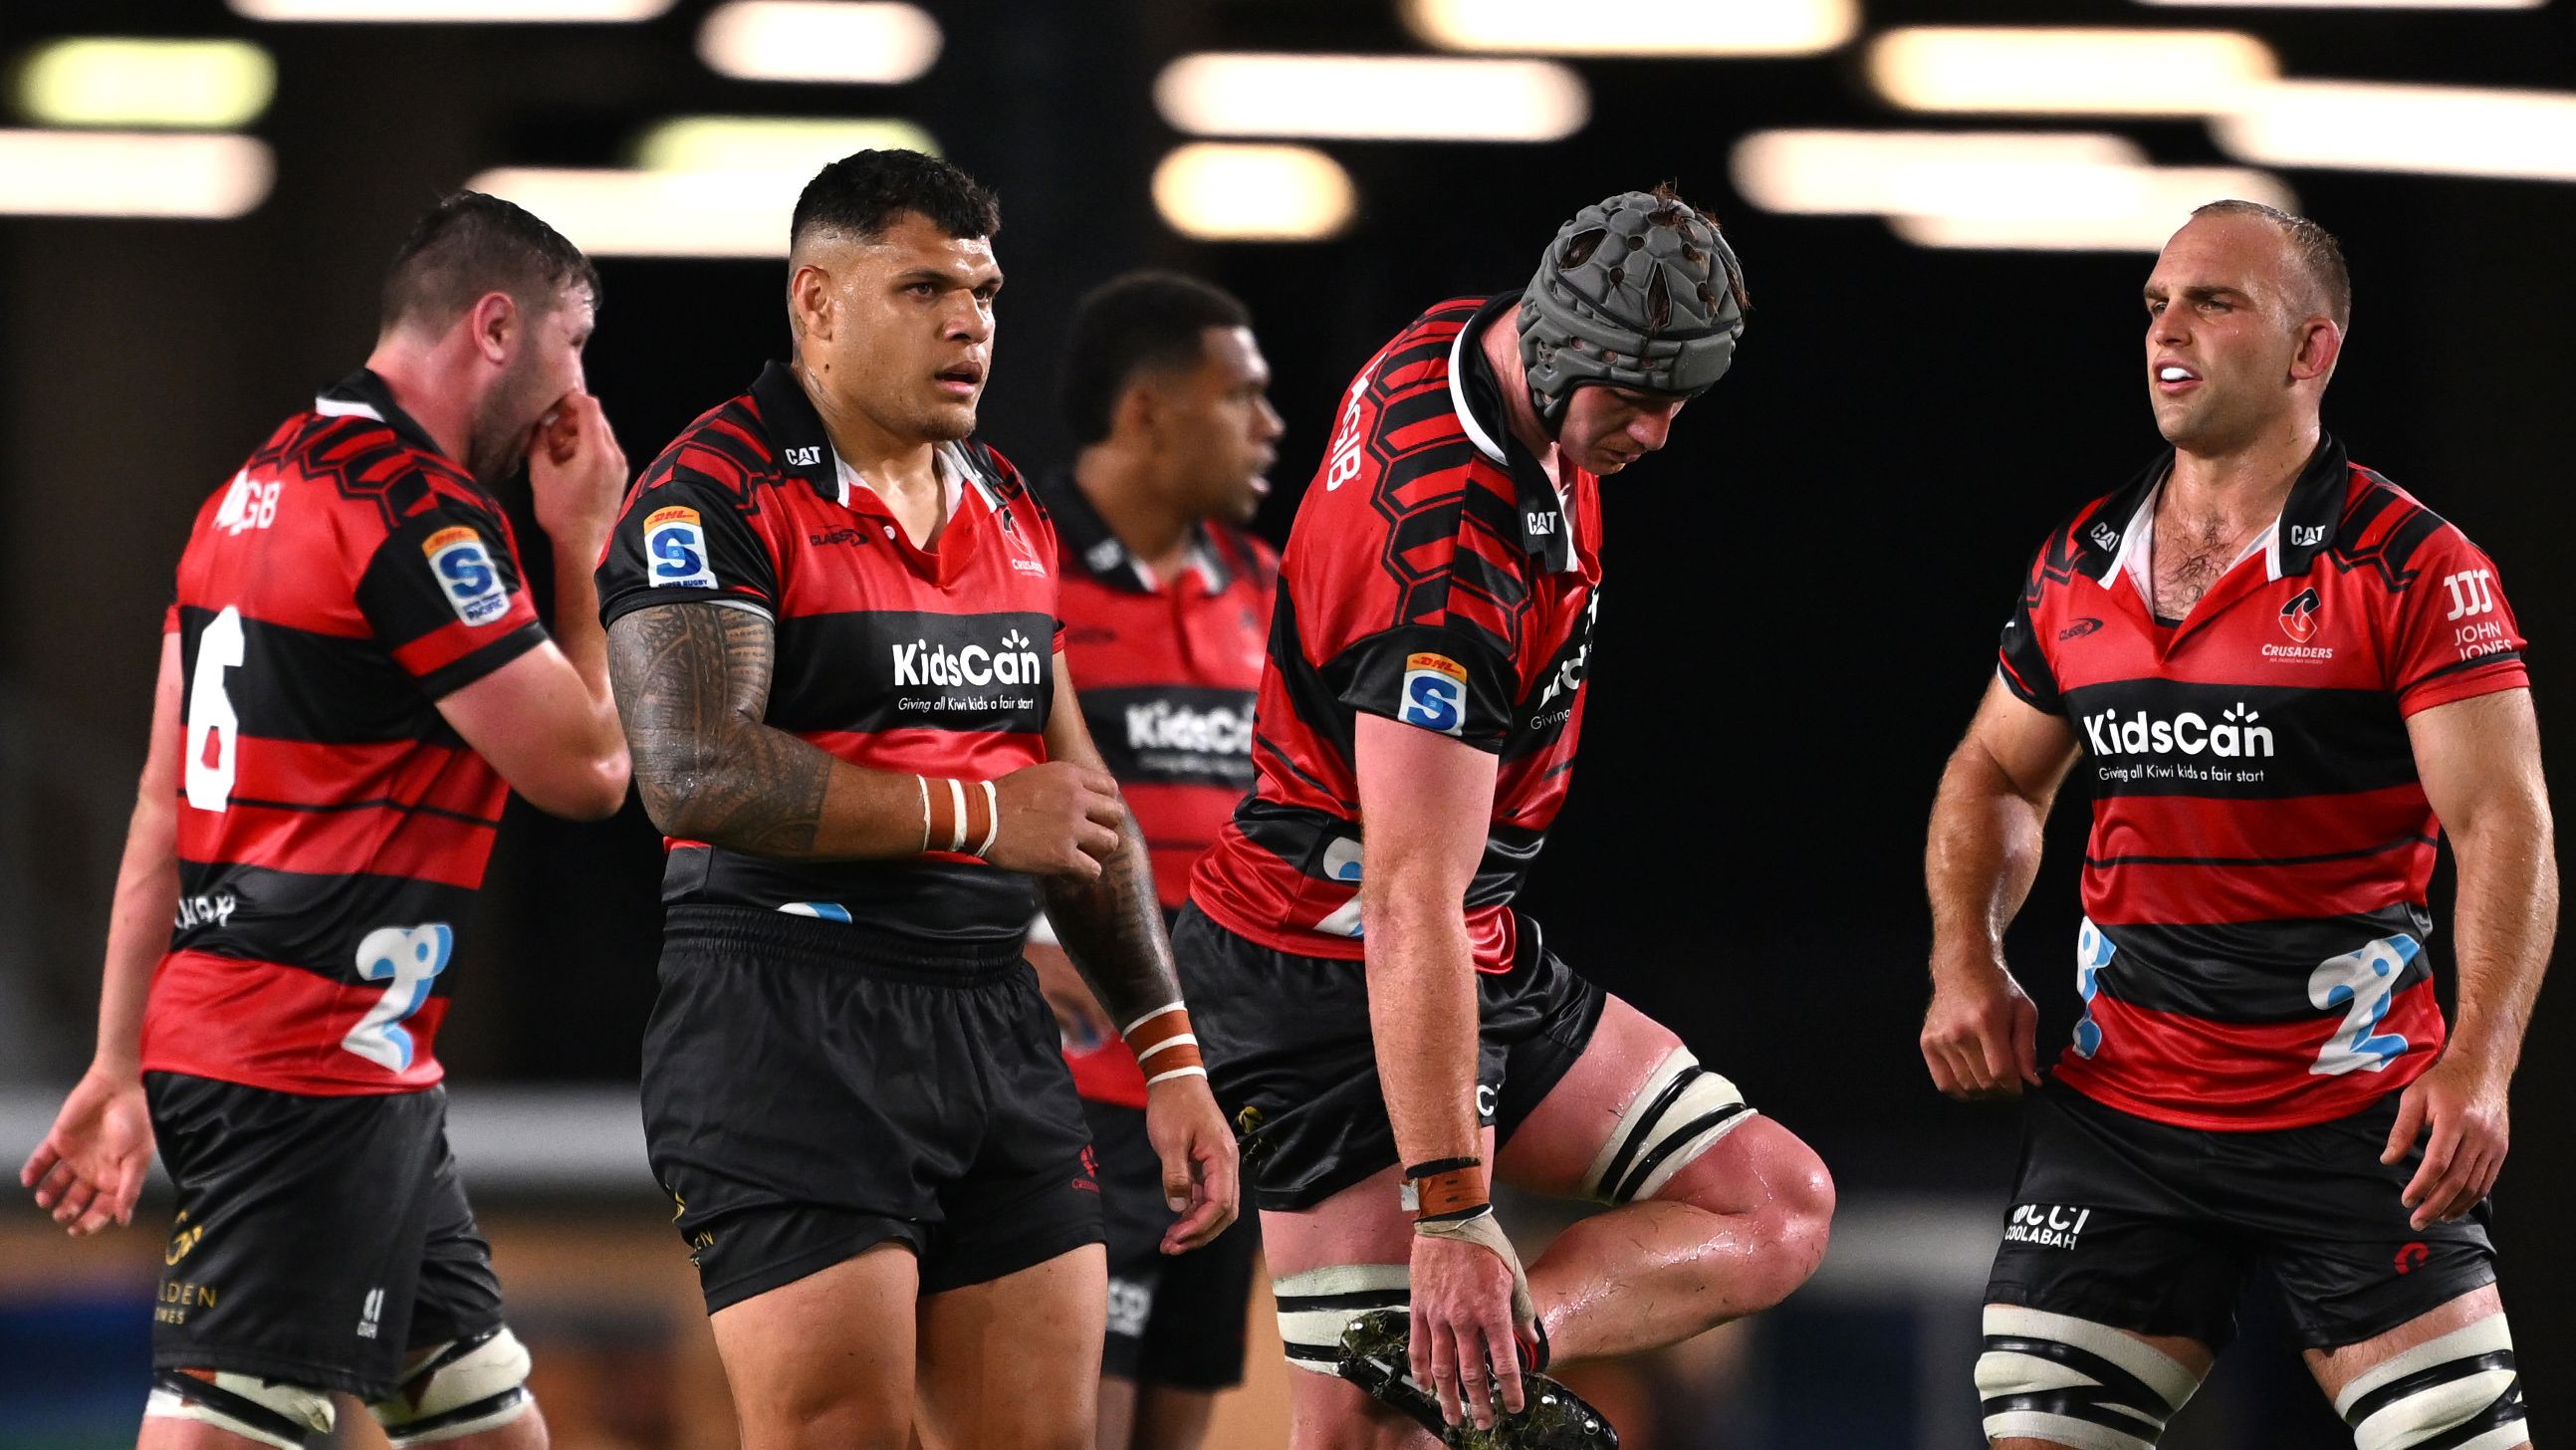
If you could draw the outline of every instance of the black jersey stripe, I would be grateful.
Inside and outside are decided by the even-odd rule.
[[[2361,859],[2415,846],[2433,846],[2439,844],[2435,837],[2410,834],[2369,847],[2289,857],[2158,855],[2137,854],[2108,857],[2085,857],[2087,867],[2104,868],[2119,866],[2173,866],[2251,868],[2297,867]]]

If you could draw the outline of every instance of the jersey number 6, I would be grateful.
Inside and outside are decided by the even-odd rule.
[[[190,683],[183,740],[185,793],[190,806],[201,811],[224,812],[236,779],[238,716],[226,690],[226,672],[243,666],[246,655],[246,639],[239,607],[227,606],[200,634],[193,678]]]

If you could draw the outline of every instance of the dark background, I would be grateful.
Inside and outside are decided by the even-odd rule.
[[[1580,783],[1528,901],[1572,961],[1662,1020],[1822,1151],[1846,1192],[1952,1190],[2001,1200],[2013,1161],[2014,1114],[1937,1098],[1913,1045],[1925,994],[1921,832],[1939,767],[1988,678],[1994,636],[2032,546],[2070,508],[2121,483],[2159,447],[2139,386],[2142,255],[1961,252],[1913,248],[1874,220],[1767,216],[1730,194],[1725,161],[1735,137],[1774,125],[1904,125],[1868,94],[1853,57],[1731,62],[1582,61],[1594,114],[1575,138],[1549,146],[1330,143],[1362,194],[1359,222],[1333,244],[1196,246],[1163,229],[1145,183],[1171,135],[1148,100],[1163,61],[1188,49],[1416,50],[1382,3],[999,0],[937,5],[947,50],[921,83],[865,90],[731,83],[706,71],[688,47],[704,5],[687,0],[657,22],[623,27],[255,27],[282,70],[277,102],[254,128],[279,150],[279,182],[264,207],[235,223],[0,219],[0,524],[14,588],[0,643],[0,892],[3,1080],[64,1085],[85,1059],[104,912],[144,734],[160,613],[192,509],[283,416],[367,352],[381,264],[422,206],[486,165],[606,163],[639,121],[670,112],[908,114],[1004,200],[1002,329],[984,436],[1031,470],[1065,458],[1053,407],[1053,344],[1081,288],[1140,263],[1195,269],[1250,303],[1289,428],[1264,529],[1281,538],[1347,376],[1384,338],[1436,298],[1519,286],[1560,219],[1606,193],[1669,180],[1727,221],[1756,303],[1733,373],[1682,420],[1670,449],[1608,487],[1610,588]],[[2554,777],[2576,779],[2558,702],[2574,681],[2567,458],[2576,447],[2567,262],[2576,191],[2543,184],[2292,170],[2303,208],[2342,236],[2356,284],[2356,323],[2325,414],[2355,453],[2455,521],[2495,557],[2526,634]],[[657,842],[635,808],[607,826],[570,827],[514,806],[441,1050],[460,1081],[631,1081],[654,980]],[[637,468],[696,413],[738,390],[785,344],[778,263],[609,261],[588,374]],[[2567,88],[2576,80],[2576,7],[2445,16],[2145,9],[2128,4],[1868,4],[1868,27],[1909,20],[2247,26],[2275,45],[2289,74]],[[2497,1207],[2508,1293],[2534,1401],[2576,1373],[2576,1260],[2554,1207],[2576,1182],[2565,987],[2542,997],[2514,1095],[2519,1131]],[[2052,1053],[2068,1028],[2081,806],[2065,808],[2013,947]],[[8,0],[0,50],[47,33],[252,33],[217,6]],[[2119,125],[2164,163],[2219,161],[2198,121]]]

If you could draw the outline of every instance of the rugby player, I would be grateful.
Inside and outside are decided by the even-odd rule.
[[[1043,478],[1037,488],[1058,531],[1067,663],[1081,681],[1086,724],[1135,814],[1153,860],[1160,902],[1167,915],[1186,902],[1190,867],[1212,842],[1254,780],[1249,743],[1278,566],[1274,550],[1244,531],[1263,497],[1282,423],[1265,396],[1270,375],[1241,302],[1207,283],[1169,272],[1135,272],[1098,287],[1078,305],[1065,345],[1064,420],[1081,446],[1072,468]],[[1146,1076],[1040,918],[1027,951],[1058,1019],[1098,1156],[1107,1233],[1109,1292],[1099,1426],[1102,1450],[1192,1450],[1204,1440],[1216,1392],[1239,1383],[1258,1225],[1247,1217],[1205,1248],[1173,1258],[1162,1250],[1174,1217],[1162,1201],[1159,1166],[1145,1135]]]
[[[1549,1359],[1608,1356],[1668,1344],[1780,1301],[1812,1272],[1824,1251],[1833,1189],[1814,1153],[1694,1058],[1673,1033],[1570,970],[1511,902],[1565,796],[1582,712],[1601,583],[1599,481],[1663,446],[1679,413],[1727,370],[1747,305],[1737,263],[1714,223],[1665,188],[1587,206],[1550,240],[1526,289],[1439,303],[1359,369],[1288,544],[1254,747],[1259,786],[1200,864],[1174,942],[1222,1103],[1233,1109],[1291,1359],[1295,1446],[1402,1445],[1514,1414],[1488,1444],[1604,1444],[1605,1428],[1534,1372]],[[1524,1272],[1488,1201],[1495,1172],[1532,1191],[1618,1205],[1573,1227]]]
[[[1210,1095],[1176,982],[1144,843],[1091,742],[1061,659],[1054,526],[1006,460],[971,437],[993,350],[998,206],[957,167],[910,151],[864,151],[823,168],[794,208],[787,296],[793,357],[696,421],[649,468],[628,502],[600,571],[613,670],[647,810],[670,838],[660,996],[643,1050],[643,1104],[650,1154],[696,1264],[747,1448],[906,1446],[917,1422],[952,1446],[1091,1448],[1105,1290],[1098,1183],[1055,1022],[1019,949],[1038,900],[1149,1074],[1146,1117],[1178,1248],[1206,1243],[1234,1217],[1233,1144]]]
[[[2168,451],[2123,489],[2084,506],[2041,547],[2003,633],[1999,671],[1942,780],[1926,860],[1935,925],[1933,997],[1920,1044],[1936,1086],[1955,1097],[2023,1096],[2026,1142],[2014,1203],[1989,1283],[1977,1380],[1993,1444],[2131,1450],[2151,1446],[2230,1340],[2239,1293],[2258,1266],[2279,1283],[2314,1377],[2365,1450],[2505,1450],[2528,1442],[2485,1203],[2508,1149],[2508,1087],[2552,939],[2558,887],[2522,638],[2489,560],[2454,526],[2350,455],[2319,418],[2350,320],[2350,281],[2335,238],[2311,220],[2232,200],[2202,207],[2166,245],[2145,285],[2144,383]],[[2075,967],[2085,1014],[2045,1083],[2036,1069],[2033,1007],[2005,965],[2001,935],[2031,887],[2048,808],[2082,757],[2095,795]],[[2423,949],[2432,927],[2426,887],[2445,831],[2457,857],[2457,1022],[2443,1022]]]
[[[447,1146],[435,1035],[445,1015],[457,932],[483,875],[508,789],[555,814],[595,820],[619,808],[628,779],[590,575],[626,481],[626,463],[580,368],[598,297],[590,262],[543,222],[507,202],[469,192],[448,197],[422,219],[397,254],[384,288],[380,335],[366,363],[287,421],[197,513],[165,628],[150,743],[115,892],[95,1059],[21,1177],[75,1235],[128,1221],[156,1140],[179,1197],[153,1324],[154,1384],[137,1444],[150,1450],[296,1447],[334,1423],[333,1391],[365,1401],[394,1445],[542,1450],[547,1434],[524,1385],[530,1359],[504,1323],[499,1288]],[[555,562],[554,635],[537,621],[503,509],[486,489],[525,459]]]

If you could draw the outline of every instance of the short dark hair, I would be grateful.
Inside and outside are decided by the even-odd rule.
[[[2348,328],[2351,311],[2351,280],[2337,237],[2312,219],[2250,200],[2228,199],[2208,203],[2195,209],[2191,216],[2255,216],[2279,228],[2318,292],[2324,309],[2340,328]]]
[[[908,150],[862,150],[824,166],[801,191],[791,221],[791,247],[817,232],[832,232],[863,241],[874,240],[904,212],[918,213],[953,238],[991,237],[1001,228],[998,198],[961,169],[943,159]]]
[[[461,190],[441,200],[418,221],[395,255],[384,284],[380,320],[383,331],[410,322],[443,332],[487,292],[504,291],[532,314],[552,310],[557,292],[570,285],[588,288],[596,305],[600,281],[591,260],[550,225],[513,203],[482,193]]]
[[[1077,304],[1066,340],[1060,394],[1064,420],[1081,445],[1103,442],[1112,430],[1118,401],[1141,371],[1192,368],[1206,357],[1206,329],[1251,326],[1251,316],[1243,304],[1228,292],[1196,278],[1168,271],[1145,270],[1126,273],[1092,290]]]

